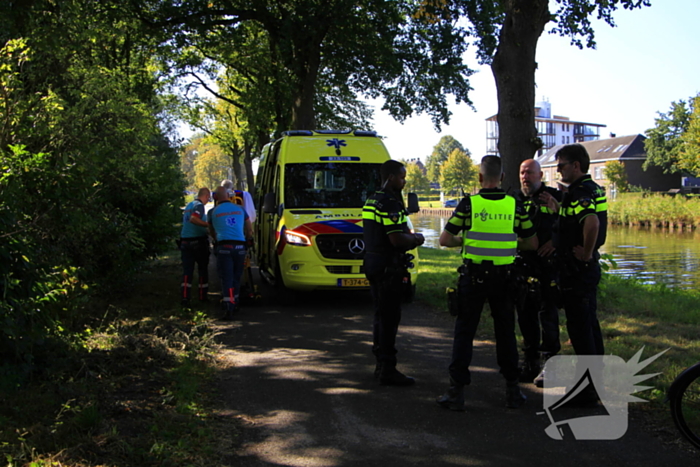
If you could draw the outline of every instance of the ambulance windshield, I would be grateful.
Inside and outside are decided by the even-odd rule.
[[[361,208],[368,197],[380,188],[380,164],[350,163],[298,163],[285,165],[285,191],[284,196],[285,208]]]

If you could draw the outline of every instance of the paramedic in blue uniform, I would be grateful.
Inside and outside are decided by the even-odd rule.
[[[375,374],[381,385],[405,386],[414,384],[415,380],[403,374],[396,369],[397,362],[396,337],[401,317],[401,302],[404,289],[403,280],[407,273],[408,260],[406,252],[424,243],[424,235],[411,233],[407,223],[407,214],[401,193],[406,181],[406,168],[399,162],[392,159],[382,164],[380,171],[382,188],[367,199],[363,209],[363,228],[366,251],[364,265],[365,274],[369,281],[374,305],[373,342],[372,351],[376,358]]]
[[[219,204],[210,211],[208,216],[210,233],[215,240],[215,252],[217,263],[217,271],[221,281],[222,293],[222,304],[225,314],[224,319],[232,319],[234,313],[238,308],[241,277],[243,273],[245,260],[247,239],[253,235],[251,222],[244,208],[230,201],[229,194],[225,188],[218,187],[216,193]]]
[[[518,352],[515,331],[515,319],[514,298],[512,293],[514,277],[512,271],[517,249],[536,250],[538,246],[536,232],[525,210],[513,197],[508,195],[499,187],[503,179],[502,162],[499,156],[485,156],[481,162],[479,178],[482,188],[477,195],[463,197],[445,227],[439,239],[441,246],[462,248],[463,264],[460,268],[458,287],[459,308],[455,324],[452,357],[449,367],[450,385],[448,391],[437,399],[437,403],[444,408],[461,411],[465,409],[464,387],[471,383],[470,366],[473,354],[473,343],[484,304],[488,301],[494,323],[497,362],[506,381],[506,407],[519,408],[527,400],[519,388]]]
[[[206,301],[208,294],[208,269],[210,252],[209,247],[207,215],[205,207],[210,199],[210,190],[204,187],[199,190],[196,198],[186,206],[183,214],[182,227],[180,238],[181,259],[183,266],[183,278],[181,286],[181,304],[189,308],[191,299],[194,269],[197,263],[199,280],[198,297],[200,301]]]

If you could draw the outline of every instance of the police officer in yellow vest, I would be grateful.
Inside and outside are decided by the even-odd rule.
[[[497,362],[506,381],[506,407],[519,408],[526,399],[519,388],[518,352],[515,334],[515,324],[514,295],[512,291],[512,267],[517,250],[536,250],[538,246],[536,231],[525,209],[499,187],[503,177],[501,158],[497,156],[485,156],[481,162],[479,178],[482,188],[478,194],[463,198],[446,225],[439,240],[441,246],[461,247],[464,264],[460,269],[458,288],[459,310],[456,321],[451,362],[449,366],[450,384],[448,391],[437,399],[438,405],[453,410],[465,410],[464,386],[471,383],[470,365],[473,351],[473,342],[484,304],[488,300],[493,318],[496,341]]]

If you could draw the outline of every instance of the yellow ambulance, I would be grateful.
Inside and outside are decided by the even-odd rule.
[[[348,132],[296,130],[285,132],[281,138],[263,148],[256,180],[255,198],[259,211],[256,227],[256,260],[262,276],[277,287],[281,295],[290,291],[309,291],[319,289],[365,289],[369,287],[362,265],[365,249],[362,227],[362,209],[366,199],[380,188],[380,165],[391,158],[381,139],[375,132],[357,130]],[[409,252],[415,256],[407,284],[405,301],[411,301],[417,280],[417,251]],[[418,212],[417,196],[409,194],[408,211]]]

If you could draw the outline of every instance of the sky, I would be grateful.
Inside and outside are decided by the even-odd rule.
[[[634,10],[618,10],[613,15],[616,27],[612,28],[601,21],[593,21],[597,48],[580,50],[571,44],[569,39],[545,32],[540,38],[537,49],[536,101],[549,100],[553,115],[568,116],[571,120],[607,125],[601,131],[601,139],[612,133],[618,136],[641,134],[653,127],[659,112],[668,112],[672,103],[691,98],[700,93],[700,35],[698,19],[700,15],[700,0],[651,0],[653,6]],[[376,101],[374,128],[382,137],[393,159],[426,159],[442,136],[451,135],[470,151],[476,161],[486,154],[486,118],[498,114],[495,83],[489,67],[479,67],[473,51],[467,52],[468,64],[479,71],[469,79],[472,87],[470,97],[477,112],[465,104],[456,105],[452,99],[450,109],[453,113],[449,126],[443,125],[440,134],[436,131],[429,117],[424,115],[409,119],[403,124],[396,122],[385,112],[380,111],[381,102]],[[550,9],[554,10],[556,3],[551,1]]]

